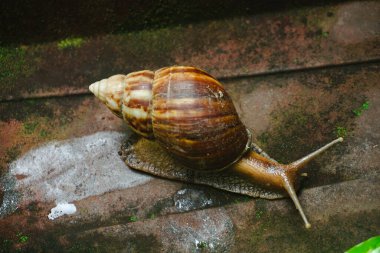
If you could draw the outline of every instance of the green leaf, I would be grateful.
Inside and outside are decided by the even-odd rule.
[[[375,236],[353,247],[347,251],[345,252],[348,253],[380,253],[380,236]]]

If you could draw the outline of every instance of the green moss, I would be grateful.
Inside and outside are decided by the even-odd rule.
[[[254,222],[251,226],[250,238],[246,246],[240,252],[246,252],[245,249],[255,249],[256,252],[343,252],[358,240],[362,240],[372,234],[376,234],[376,224],[373,224],[373,220],[377,220],[379,216],[376,211],[357,213],[346,216],[338,215],[329,217],[330,219],[320,223],[316,222],[312,224],[312,229],[307,229],[303,227],[302,221],[295,209],[286,215],[281,214],[280,211],[273,213],[264,214],[262,218],[258,221]],[[367,251],[358,251],[362,253]]]
[[[264,145],[267,144],[269,139],[270,139],[270,135],[269,132],[264,132],[258,136],[257,137],[258,141],[262,144]]]
[[[39,124],[39,122],[27,122],[23,124],[24,133],[27,134],[32,134],[35,130]]]
[[[287,12],[286,14],[291,17],[295,20],[295,22],[299,23],[307,28],[307,33],[306,33],[309,38],[316,39],[320,40],[328,38],[330,34],[329,31],[336,22],[337,17],[333,14],[337,11],[337,7],[332,5],[324,5],[313,8],[310,8],[306,6],[302,6],[299,8],[295,8]]]
[[[18,240],[20,243],[24,243],[28,242],[29,238],[28,236],[20,232],[21,233],[19,233],[16,235],[18,239]]]
[[[325,31],[322,31],[321,36],[325,38],[327,38],[329,36],[329,32]]]
[[[7,253],[11,252],[12,248],[13,242],[12,240],[5,239],[3,240],[2,240],[0,248],[0,253]]]
[[[138,221],[138,217],[134,215],[133,215],[129,217],[129,221],[131,222],[135,222]]]
[[[261,218],[267,213],[266,210],[267,210],[266,208],[266,204],[267,204],[265,200],[261,199],[257,199],[255,202],[255,215],[256,219],[260,219]]]
[[[121,36],[120,44],[120,48],[123,48],[123,51],[125,50],[125,55],[122,53],[121,57],[125,57],[129,55],[129,57],[151,58],[153,54],[156,65],[166,66],[164,65],[171,65],[173,61],[170,57],[170,52],[178,50],[177,45],[183,44],[182,40],[186,39],[182,33],[181,34],[181,30],[178,26],[177,28],[167,29],[169,28],[163,28],[156,30],[145,30],[135,33],[131,33],[125,34]]]
[[[82,46],[85,41],[83,38],[82,38],[76,37],[78,38],[69,38],[59,41],[57,44],[58,49],[62,49],[71,48],[78,48]]]
[[[68,110],[72,107],[67,107],[68,101],[64,106],[64,107],[57,103],[60,101],[55,99],[52,103],[48,103],[49,99],[36,99],[32,100],[21,100],[16,103],[12,101],[2,103],[2,105],[0,108],[0,120],[5,121],[9,121],[10,119],[14,119],[19,121],[26,122],[36,121],[39,122],[36,118],[46,117],[50,123],[55,116],[54,111],[55,109],[66,108],[65,113],[60,117],[67,117],[67,114],[72,113]],[[75,106],[76,104],[72,105]],[[75,103],[75,101],[72,102]]]
[[[72,243],[68,248],[64,249],[64,252],[87,253],[110,252],[156,252],[160,248],[160,244],[157,240],[153,235],[148,235],[134,234],[129,237],[118,238],[111,234],[107,236],[99,233],[92,233],[84,235],[73,234],[67,237],[69,242],[74,243],[74,246]]]
[[[250,239],[250,244],[252,248],[258,249],[259,245],[260,247],[260,242],[265,241],[266,237],[266,233],[269,229],[270,232],[270,230],[273,225],[272,222],[273,224],[272,220],[268,220],[266,216],[264,220],[263,218],[262,220],[255,223],[255,228],[252,233]]]
[[[258,219],[261,218],[264,212],[261,210],[257,210],[255,213],[255,217]]]
[[[369,102],[367,100],[366,102],[362,104],[361,108],[364,110],[368,110],[369,106]]]
[[[253,197],[240,195],[236,196],[236,197],[233,202],[236,204],[241,203],[247,202],[253,199],[251,198]],[[227,201],[226,203],[228,203]]]
[[[19,47],[15,48],[5,47],[0,47],[0,86],[3,94],[11,94],[12,87],[16,85],[16,80],[21,77],[28,77],[34,72],[34,68],[32,64],[28,62],[27,57],[27,49]]]
[[[257,138],[261,145],[273,158],[282,163],[288,163],[297,159],[305,153],[305,147],[311,150],[313,144],[308,141],[303,141],[309,139],[313,132],[318,130],[318,124],[315,124],[320,121],[318,114],[312,114],[304,110],[303,106],[294,106],[290,108],[276,112],[273,116],[274,123],[273,124],[273,129],[269,132],[265,132],[258,136]],[[292,153],[286,152],[292,149]]]
[[[292,162],[315,150],[319,146],[323,145],[337,137],[346,137],[349,133],[354,132],[354,118],[352,114],[352,104],[359,100],[364,99],[359,90],[352,93],[350,89],[346,89],[344,93],[336,96],[333,101],[326,103],[321,98],[310,96],[305,96],[292,102],[287,107],[280,107],[271,113],[271,121],[270,128],[266,131],[257,136],[258,144],[272,157],[282,163],[287,163]],[[326,91],[335,90],[338,85],[332,86],[329,83],[338,84],[347,83],[346,78],[351,74],[345,72],[332,74],[328,70],[313,76],[319,82],[323,75],[334,79],[323,87]],[[310,84],[310,88],[314,88],[311,84],[307,82],[306,74],[301,73],[299,77],[300,82]],[[369,107],[368,103],[363,103],[362,110]],[[313,167],[312,163],[307,167]]]
[[[202,241],[197,243],[197,248],[203,249],[207,248],[208,244],[206,242]]]
[[[336,132],[336,136],[339,137],[343,137],[343,138],[347,136],[347,129],[344,127],[337,126],[335,132]]]
[[[19,146],[14,146],[12,147],[7,149],[6,152],[6,157],[7,157],[6,161],[9,163],[13,161],[19,156],[21,152]]]
[[[147,213],[146,216],[146,218],[153,219],[160,215],[161,215],[163,209],[170,207],[174,205],[172,198],[165,198],[167,199],[163,199],[156,202]]]
[[[355,113],[353,114],[358,117],[359,116],[361,116],[364,111],[369,109],[370,104],[369,101],[367,101],[363,103],[360,107],[355,109],[351,112]]]
[[[23,72],[24,67],[25,63],[24,55],[25,57],[25,50],[24,50],[20,48],[8,48],[0,47],[0,80],[2,80],[6,78],[10,78],[15,76],[22,72]]]
[[[86,245],[82,243],[77,243],[73,245],[68,249],[67,248],[67,252],[72,253],[96,253],[101,252],[99,248],[98,247]]]
[[[44,129],[40,130],[40,137],[44,137],[43,138],[48,136],[48,131]]]

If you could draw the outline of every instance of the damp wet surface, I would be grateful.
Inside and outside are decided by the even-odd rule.
[[[79,9],[67,15],[77,4],[66,4],[58,16],[50,12],[34,22],[33,6],[25,4],[17,12],[14,4],[5,1],[1,9],[9,11],[0,17],[9,26],[1,31],[0,52],[0,201],[0,252],[279,252],[343,252],[358,243],[379,234],[380,126],[380,52],[379,3],[375,1],[334,1],[327,4],[311,4],[304,1],[293,1],[277,5],[244,2],[239,8],[231,1],[201,3],[197,0],[193,5],[174,13],[170,20],[164,15],[172,11],[165,2],[147,2],[137,7],[135,3],[117,3],[111,6],[98,2],[86,13]],[[88,92],[88,84],[111,75],[144,69],[156,69],[169,65],[193,65],[208,71],[222,82],[230,95],[243,122],[253,133],[254,141],[277,161],[289,164],[339,136],[345,140],[322,155],[305,168],[298,196],[313,227],[305,230],[302,220],[290,199],[266,200],[231,193],[204,186],[188,184],[147,175],[128,168],[119,157],[120,146],[131,135],[128,127]],[[73,25],[79,16],[99,14],[84,21]],[[55,210],[63,215],[51,220],[47,216]],[[199,8],[208,13],[204,19],[197,15]],[[52,10],[60,6],[50,3],[45,10]],[[17,17],[25,16],[12,24],[12,12]],[[85,23],[94,21],[87,31]],[[183,7],[183,3],[172,2],[176,6]],[[80,7],[89,5],[85,0]],[[64,13],[68,18],[59,18]],[[28,30],[16,29],[21,26]]]

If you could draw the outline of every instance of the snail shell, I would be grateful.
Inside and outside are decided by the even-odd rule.
[[[238,159],[246,151],[250,138],[245,127],[241,122],[231,99],[221,84],[209,74],[199,69],[192,67],[176,66],[159,69],[155,72],[145,70],[131,73],[127,75],[116,75],[92,84],[89,89],[117,116],[123,118],[136,133],[148,138],[154,138],[167,150],[183,163],[193,169],[206,170],[218,170],[224,168]]]
[[[160,69],[154,72],[146,70],[131,73],[127,75],[116,75],[90,85],[90,90],[117,116],[124,119],[134,131],[140,135],[149,139],[155,139],[161,144],[159,149],[147,140],[140,143],[147,148],[139,149],[140,144],[126,146],[121,152],[124,160],[130,167],[162,177],[203,184],[252,196],[275,198],[282,195],[277,194],[272,195],[262,189],[280,192],[287,192],[299,211],[306,227],[311,227],[296,195],[300,172],[305,165],[329,148],[344,139],[339,138],[298,160],[286,165],[277,162],[262,152],[255,151],[250,141],[250,135],[238,117],[232,101],[220,83],[210,75],[203,71],[193,67],[175,66]],[[159,151],[161,147],[169,153],[181,163],[173,162]],[[226,168],[230,169],[217,173],[195,173],[194,170],[207,171],[222,170]],[[152,159],[145,154],[149,147],[155,155],[156,159]]]

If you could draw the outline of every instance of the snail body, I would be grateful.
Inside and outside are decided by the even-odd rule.
[[[181,164],[186,168],[198,171],[204,171],[217,174],[220,170],[228,170],[268,189],[289,194],[304,220],[306,227],[311,227],[298,201],[295,189],[298,184],[300,170],[311,160],[334,144],[343,140],[339,138],[307,156],[288,165],[280,164],[265,154],[252,149],[251,138],[250,134],[239,118],[231,99],[221,84],[209,74],[197,68],[184,66],[175,66],[160,69],[154,72],[146,70],[131,73],[127,75],[116,75],[92,84],[89,88],[113,113],[124,120],[139,135],[156,141]],[[139,166],[140,162],[129,162],[132,168],[140,169],[145,167]],[[163,168],[156,168],[152,171],[158,171]]]

